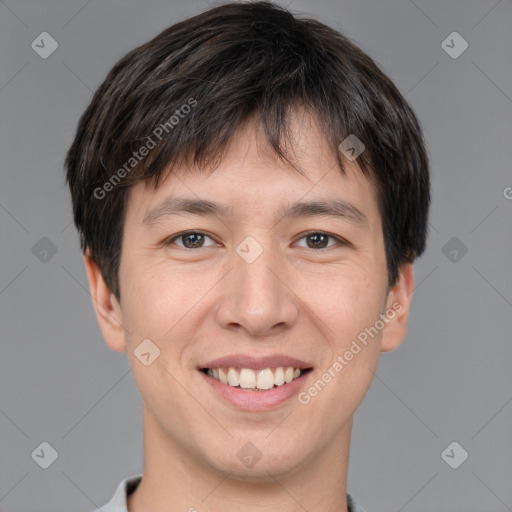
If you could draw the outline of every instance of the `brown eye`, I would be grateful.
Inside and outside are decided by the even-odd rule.
[[[168,239],[165,243],[166,245],[170,244],[174,244],[187,249],[192,249],[205,247],[204,244],[205,239],[212,239],[203,233],[195,231],[191,231],[189,232],[185,232],[177,235],[172,238]],[[181,240],[183,244],[175,243],[176,240]]]
[[[325,248],[327,245],[329,236],[320,233],[316,233],[311,235],[306,236],[306,239],[312,243],[309,245],[313,248]]]
[[[329,239],[331,239],[343,245],[343,241],[337,237],[321,232],[310,232],[303,236],[300,240],[306,240],[306,247],[312,249],[322,249],[330,247],[336,243],[328,245]]]

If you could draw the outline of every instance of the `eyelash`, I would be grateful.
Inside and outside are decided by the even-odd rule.
[[[311,235],[317,234],[326,236],[335,240],[342,246],[350,246],[351,244],[347,241],[339,237],[326,232],[320,231],[308,231],[310,232],[303,233],[299,241]],[[174,241],[187,235],[194,234],[200,234],[205,236],[213,240],[211,236],[206,233],[202,231],[194,230],[196,231],[185,231],[172,236],[172,237],[166,239],[163,243],[165,246],[173,244]],[[330,249],[333,245],[324,247],[318,249],[306,247],[303,247],[307,249],[318,250],[322,250]],[[207,247],[200,247],[195,249],[177,245],[181,248],[189,250],[197,250],[202,249]]]

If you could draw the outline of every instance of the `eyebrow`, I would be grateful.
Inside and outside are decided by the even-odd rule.
[[[358,225],[368,227],[368,219],[364,213],[351,203],[340,199],[331,199],[322,201],[298,202],[281,206],[276,213],[276,219],[287,218],[301,218],[315,216],[329,216],[343,219]],[[168,216],[177,215],[188,213],[203,216],[212,216],[233,217],[232,208],[225,204],[202,199],[174,198],[168,198],[160,204],[146,213],[142,222],[146,226],[151,226]]]

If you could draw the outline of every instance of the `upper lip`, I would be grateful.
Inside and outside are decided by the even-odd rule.
[[[238,368],[246,368],[258,370],[269,368],[282,367],[291,367],[301,369],[307,369],[312,368],[312,364],[289,356],[276,354],[267,356],[257,357],[250,355],[241,354],[237,355],[224,356],[207,362],[199,366],[199,369],[227,368],[231,367]]]

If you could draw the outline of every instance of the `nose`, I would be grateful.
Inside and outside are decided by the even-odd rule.
[[[222,293],[217,310],[217,320],[223,329],[243,331],[252,336],[271,336],[291,327],[298,321],[300,307],[300,301],[293,291],[290,274],[283,259],[277,252],[267,248],[253,261],[244,258],[243,252],[233,254],[233,262],[234,268],[227,275],[222,287]]]

